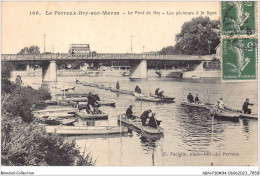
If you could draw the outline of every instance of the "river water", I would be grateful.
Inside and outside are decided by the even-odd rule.
[[[196,80],[179,80],[167,78],[150,77],[146,80],[131,81],[126,77],[113,77],[101,76],[99,77],[70,76],[66,77],[58,77],[58,84],[63,85],[75,86],[75,92],[86,93],[90,92],[94,93],[98,93],[102,100],[116,101],[116,107],[100,107],[101,110],[109,115],[108,120],[91,121],[87,124],[98,126],[113,126],[118,125],[117,122],[118,115],[124,113],[129,105],[133,105],[133,111],[140,115],[144,110],[151,109],[156,113],[156,118],[162,120],[161,126],[164,130],[164,136],[149,136],[133,131],[125,135],[83,136],[78,136],[68,137],[68,139],[76,139],[76,142],[82,152],[86,149],[87,151],[91,152],[97,166],[208,166],[212,165],[217,166],[239,166],[258,165],[258,120],[251,120],[241,119],[237,122],[212,119],[208,111],[203,109],[189,108],[181,105],[181,101],[186,99],[187,95],[190,91],[193,95],[198,94],[201,101],[206,102],[215,103],[221,96],[230,108],[241,109],[243,103],[245,98],[249,98],[251,102],[256,104],[252,108],[252,113],[257,113],[257,83],[226,83]],[[166,96],[172,96],[176,97],[175,103],[167,104],[137,101],[134,96],[115,93],[107,90],[84,86],[81,84],[75,84],[76,79],[84,82],[99,83],[108,86],[115,87],[115,82],[119,81],[122,89],[133,90],[137,84],[145,94],[153,93],[157,87],[164,91]],[[28,76],[20,72],[23,82],[36,88],[41,82],[41,76]],[[13,74],[13,81],[18,73],[18,72]]]

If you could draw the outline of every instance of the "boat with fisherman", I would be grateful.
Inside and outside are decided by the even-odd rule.
[[[46,125],[42,125],[45,129],[47,133],[54,133],[62,135],[100,135],[115,134],[119,134],[128,133],[128,129],[126,127],[114,126],[68,126],[60,125],[54,126]]]
[[[176,98],[165,98],[165,99],[160,97],[148,96],[141,94],[137,94],[137,93],[135,94],[136,100],[145,101],[151,102],[166,103],[172,103],[176,102],[173,100]]]
[[[162,134],[164,133],[164,129],[160,127],[156,128],[155,128],[148,126],[142,126],[142,124],[141,119],[135,119],[133,120],[126,117],[125,114],[121,114],[123,115],[119,115],[118,119],[118,123],[121,123],[132,126],[143,132],[150,134]]]
[[[187,101],[182,101],[181,104],[182,105],[190,107],[199,108],[203,108],[209,110],[210,110],[214,107],[210,104],[208,103],[191,103]]]

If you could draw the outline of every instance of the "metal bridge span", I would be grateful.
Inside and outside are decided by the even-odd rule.
[[[96,60],[101,60],[99,61],[106,60],[137,60],[142,61],[140,60],[153,61],[212,61],[214,55],[197,56],[189,55],[171,55],[149,54],[129,54],[111,53],[89,54],[76,54],[54,53],[52,54],[41,54],[37,55],[29,54],[25,54],[21,55],[17,54],[2,54],[1,57],[1,61],[7,62],[10,61],[62,61],[66,60],[70,61],[77,60],[77,61]]]

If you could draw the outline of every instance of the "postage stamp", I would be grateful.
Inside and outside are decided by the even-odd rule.
[[[251,38],[249,39],[222,39],[222,78],[224,81],[227,80],[256,80],[256,54],[255,39]]]
[[[222,1],[221,4],[221,13],[222,35],[253,35],[256,33],[255,26],[256,26],[255,21],[255,2],[251,1],[228,1],[226,2]]]

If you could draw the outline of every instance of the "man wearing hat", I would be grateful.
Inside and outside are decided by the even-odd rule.
[[[142,122],[142,126],[145,126],[147,124],[145,123],[149,117],[149,114],[153,111],[150,109],[148,110],[144,111],[141,116],[142,117],[140,117]]]
[[[249,104],[251,106],[255,104],[253,104],[249,103],[249,99],[247,98],[243,105],[242,110],[243,108],[244,114],[251,114],[251,109],[248,108]]]
[[[126,117],[130,119],[134,119],[137,117],[133,115],[133,111],[132,110],[133,106],[131,104],[128,109],[126,111]]]

